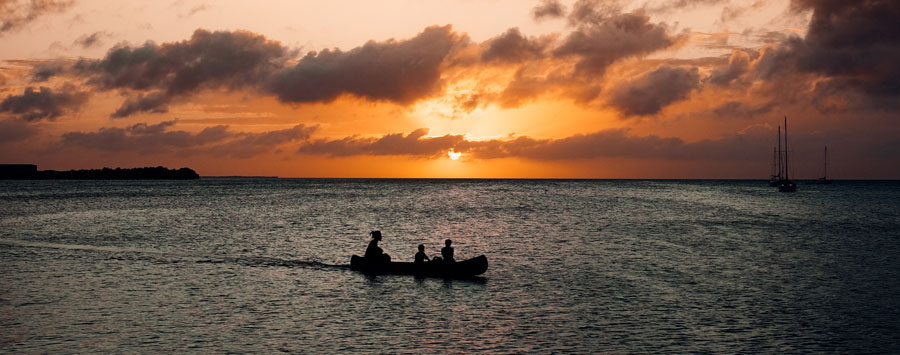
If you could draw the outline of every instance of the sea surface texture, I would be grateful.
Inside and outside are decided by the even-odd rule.
[[[605,352],[620,353],[900,353],[900,182],[836,182],[831,185],[800,185],[798,193],[781,194],[761,181],[378,180],[204,179],[197,181],[0,181],[0,353],[120,352],[127,353],[242,352],[337,353]],[[367,276],[349,269],[350,255],[364,253],[372,229],[384,234],[381,247],[397,261],[411,261],[420,243],[430,256],[438,255],[445,239],[452,239],[457,260],[486,254],[490,267],[480,280],[450,280],[404,276]]]

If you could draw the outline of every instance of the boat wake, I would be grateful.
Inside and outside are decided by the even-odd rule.
[[[226,256],[200,255],[162,251],[160,250],[109,246],[104,246],[42,242],[0,238],[0,244],[21,247],[92,251],[111,253],[107,259],[126,260],[148,260],[163,263],[171,263],[188,262],[218,264],[235,264],[252,267],[278,267],[324,269],[350,269],[350,265],[329,264],[315,261],[282,259],[278,258],[254,256]]]
[[[214,257],[207,259],[196,260],[197,263],[233,263],[245,266],[266,267],[297,267],[323,269],[349,269],[351,265],[340,265],[323,263],[315,261],[293,260],[289,260],[266,257]]]

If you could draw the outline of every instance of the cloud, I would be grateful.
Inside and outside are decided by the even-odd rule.
[[[167,104],[170,102],[171,98],[162,92],[151,92],[145,95],[140,93],[135,97],[130,97],[114,112],[109,116],[113,118],[123,118],[139,112],[164,113],[168,112]]]
[[[271,151],[275,147],[280,145],[297,141],[306,141],[319,128],[316,126],[307,126],[300,124],[291,128],[260,133],[240,133],[234,135],[234,139],[210,147],[206,150],[211,154],[221,156],[228,156],[240,158],[248,158]]]
[[[745,51],[735,50],[730,57],[726,66],[715,68],[706,80],[709,83],[721,86],[727,86],[747,72],[750,66],[750,56]]]
[[[754,117],[765,114],[772,111],[775,106],[775,102],[770,102],[766,104],[755,106],[751,106],[745,103],[738,101],[729,101],[713,108],[712,113],[719,118],[737,118]]]
[[[502,90],[491,92],[479,92],[483,103],[489,100],[505,108],[517,107],[544,95],[558,95],[581,104],[590,104],[599,97],[605,84],[605,75],[609,67],[625,59],[644,56],[674,46],[685,38],[686,34],[670,34],[668,26],[662,23],[651,23],[649,18],[640,10],[623,14],[618,3],[582,0],[576,2],[568,16],[572,30],[561,38],[553,37],[528,39],[515,28],[482,44],[482,60],[488,64],[500,62],[509,65],[516,71]],[[551,1],[538,6],[554,6],[555,2]]]
[[[646,158],[669,154],[673,148],[683,145],[682,140],[675,138],[660,138],[655,136],[637,137],[626,137],[627,130],[607,130],[584,135],[578,135],[557,139],[536,139],[528,137],[521,137],[511,140],[495,140],[480,142],[471,142],[466,146],[460,146],[454,150],[470,155],[475,158],[487,159],[512,157],[543,161],[588,159],[606,157],[620,157],[624,156]]]
[[[75,2],[72,0],[0,0],[0,36],[6,33],[18,30],[26,26],[32,22],[45,15],[62,12],[69,8]]]
[[[96,132],[70,132],[62,135],[62,142],[67,146],[76,146],[104,151],[134,151],[145,153],[169,151],[173,148],[182,149],[200,146],[224,139],[226,126],[215,126],[206,128],[196,135],[185,131],[168,131],[167,129],[175,124],[175,121],[166,121],[155,125],[148,125],[142,122],[126,128],[102,128]]]
[[[514,63],[537,59],[543,57],[543,53],[548,44],[546,40],[542,41],[536,40],[530,40],[522,35],[518,28],[512,28],[503,34],[486,41],[487,49],[481,54],[481,59],[486,62],[494,61]]]
[[[666,13],[688,8],[693,8],[703,6],[717,5],[723,3],[729,3],[729,0],[665,0],[658,4],[649,4],[645,5],[646,11],[653,13]]]
[[[319,154],[335,156],[374,155],[400,155],[424,157],[435,157],[447,154],[447,149],[465,140],[462,135],[447,135],[439,137],[426,137],[429,130],[425,128],[421,128],[414,131],[405,136],[399,133],[386,135],[380,138],[366,138],[354,136],[335,140],[317,140],[301,146],[299,152],[310,154]]]
[[[0,104],[0,113],[7,113],[22,120],[33,121],[44,119],[52,120],[62,115],[67,112],[78,110],[88,99],[88,94],[77,90],[72,84],[61,87],[61,91],[55,93],[52,89],[45,87],[40,87],[38,91],[31,87],[26,88],[22,95],[8,95]]]
[[[73,67],[72,73],[87,78],[88,84],[103,90],[123,90],[130,95],[111,116],[126,117],[140,112],[165,113],[169,104],[188,97],[203,89],[251,90],[274,95],[282,101],[292,103],[329,102],[341,95],[348,94],[374,101],[388,101],[403,105],[438,94],[444,86],[441,77],[445,59],[455,47],[468,45],[467,37],[454,33],[449,26],[427,28],[415,37],[405,40],[372,41],[346,52],[336,49],[310,53],[290,65],[294,52],[277,42],[268,40],[264,36],[244,31],[216,31],[197,30],[189,40],[158,45],[152,42],[136,47],[122,45],[112,48],[102,60],[80,60]]]
[[[769,130],[756,130],[690,143],[677,138],[651,135],[643,136],[632,136],[627,129],[612,129],[557,139],[537,139],[526,137],[521,137],[511,140],[498,140],[470,142],[470,146],[458,145],[454,150],[476,158],[488,159],[512,157],[543,161],[552,161],[609,158],[623,158],[677,160],[752,160],[758,158],[756,152],[766,152],[771,142]]]
[[[37,131],[34,127],[26,122],[18,120],[7,119],[5,120],[0,120],[0,144],[18,141],[33,136]]]
[[[88,78],[90,84],[103,90],[126,89],[139,92],[137,96],[130,98],[113,114],[117,117],[122,117],[138,112],[166,112],[165,106],[177,97],[189,96],[201,89],[223,88],[228,89],[254,88],[283,66],[288,57],[289,51],[279,43],[268,40],[263,36],[244,31],[232,32],[197,30],[189,40],[158,45],[150,41],[137,48],[125,45],[115,47],[101,60],[81,60],[75,66],[75,71]],[[145,96],[144,91],[154,91]]]
[[[99,46],[103,44],[103,38],[110,36],[106,33],[101,31],[99,32],[95,32],[91,34],[87,34],[83,35],[76,39],[73,43],[74,44],[83,48],[91,48]]]
[[[302,58],[296,65],[276,74],[267,88],[284,102],[306,103],[311,102],[330,102],[344,93],[374,101],[388,101],[403,105],[410,104],[418,100],[438,94],[442,87],[441,76],[444,61],[454,48],[468,42],[467,37],[454,33],[449,25],[442,27],[430,27],[411,39],[380,42],[370,41],[364,45],[345,52],[338,49],[311,52]]]
[[[900,1],[866,0],[845,2],[801,0],[794,3],[800,6],[807,6],[814,10],[803,46],[799,46],[795,49],[800,51],[799,66],[803,69],[835,78],[848,85],[858,87],[869,94],[877,96],[900,96],[900,69],[897,65],[900,60],[900,29],[897,25],[897,20],[900,16]]]
[[[142,123],[124,128],[103,128],[95,132],[69,132],[62,135],[61,142],[64,146],[74,146],[103,151],[124,152],[135,152],[143,154],[161,153],[192,154],[208,154],[216,156],[228,156],[242,158],[247,158],[268,152],[282,144],[308,139],[318,127],[309,127],[301,124],[287,129],[258,133],[232,132],[224,125],[208,127],[196,133],[170,129],[177,121],[165,121],[154,125]]]
[[[612,129],[586,134],[580,134],[558,139],[539,139],[528,137],[471,141],[460,135],[448,135],[437,137],[426,137],[427,129],[418,129],[406,135],[395,133],[376,138],[366,138],[354,136],[330,140],[317,140],[301,146],[299,153],[338,156],[383,155],[397,155],[436,158],[445,156],[450,149],[462,153],[469,159],[518,158],[541,161],[553,161],[607,158],[624,158],[684,160],[756,160],[770,148],[772,134],[771,129],[754,129],[714,139],[688,143],[678,138],[666,138],[653,135],[633,136],[625,129]]]
[[[563,43],[552,52],[557,58],[578,57],[575,75],[586,75],[593,76],[602,75],[611,64],[621,59],[648,54],[671,46],[680,40],[681,36],[670,36],[667,32],[667,27],[663,24],[651,24],[649,18],[640,11],[610,15],[604,15],[591,8],[592,11],[582,10],[586,13],[575,17],[579,27],[567,35]]]
[[[44,61],[33,65],[31,72],[31,82],[41,82],[46,81],[52,77],[65,73],[70,66],[65,60],[53,60],[51,61]]]
[[[795,36],[788,37],[775,46],[763,49],[752,74],[756,77],[771,83],[792,84],[789,82],[799,80],[797,75],[813,76],[805,79],[813,89],[811,103],[825,103],[839,101],[852,102],[857,108],[895,109],[900,91],[900,68],[896,65],[900,60],[900,29],[896,24],[896,19],[900,17],[900,2],[877,0],[843,1],[796,0],[792,2],[794,9],[800,11],[811,10],[812,14],[806,35],[802,38]],[[832,110],[834,105],[817,105],[818,109],[826,111]]]
[[[589,24],[597,24],[603,22],[612,15],[620,14],[622,11],[622,6],[619,1],[585,0],[578,0],[573,4],[571,12],[568,15],[569,23],[574,26]]]
[[[209,7],[205,3],[191,8],[184,17],[189,17],[194,15],[199,12],[204,11],[209,9]]]
[[[668,66],[664,65],[633,80],[616,87],[611,90],[609,102],[611,106],[615,107],[626,115],[648,115],[657,113],[664,107],[674,102],[686,99],[692,91],[700,86],[698,69],[694,67],[689,68]]]
[[[532,11],[532,15],[535,20],[541,20],[547,18],[560,18],[564,16],[566,11],[565,6],[561,4],[558,0],[543,0],[540,5],[536,6]]]

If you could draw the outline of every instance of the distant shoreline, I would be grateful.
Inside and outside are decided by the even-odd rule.
[[[30,164],[0,164],[0,180],[193,180],[200,179],[199,175],[191,168],[169,169],[161,166],[153,167],[131,168],[117,168],[113,169],[109,168],[61,171],[49,170],[38,171],[36,165]]]

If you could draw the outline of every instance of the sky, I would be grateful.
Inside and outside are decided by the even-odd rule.
[[[507,178],[768,179],[777,132],[787,122],[792,178],[822,177],[827,146],[830,179],[900,179],[900,26],[900,2],[889,0],[647,0],[633,1],[599,0],[289,1],[183,0],[161,1],[0,0],[0,163],[36,163],[40,170],[58,170],[149,166],[190,167],[203,176],[236,176],[416,178]]]

